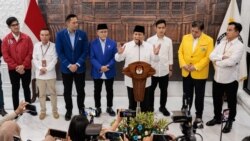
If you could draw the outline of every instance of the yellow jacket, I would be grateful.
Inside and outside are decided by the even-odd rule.
[[[209,61],[209,56],[213,49],[213,39],[209,36],[203,33],[202,33],[199,39],[194,51],[193,50],[193,38],[192,34],[184,35],[178,51],[178,56],[180,68],[182,69],[182,75],[183,77],[187,77],[188,76],[190,72],[189,72],[182,68],[184,66],[189,64],[193,64],[196,70],[191,72],[191,76],[192,78],[197,79],[208,79],[209,65],[210,59]]]

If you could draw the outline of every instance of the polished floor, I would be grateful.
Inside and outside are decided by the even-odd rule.
[[[51,110],[50,102],[47,102],[47,115],[44,120],[40,120],[38,116],[32,116],[26,113],[21,116],[17,121],[21,127],[21,136],[24,141],[28,139],[35,141],[42,141],[48,129],[51,128],[67,131],[69,123],[64,120],[65,109],[64,106],[65,106],[63,96],[58,96],[58,107],[60,115],[60,119],[54,119],[52,115]],[[231,132],[227,134],[222,134],[222,141],[240,141],[246,136],[250,136],[250,117],[240,105],[238,105],[237,110],[237,115],[236,120],[233,124],[233,128]],[[203,141],[220,141],[220,135],[221,125],[216,125],[211,127],[204,126],[204,129],[197,129],[197,133],[201,134],[203,138]],[[103,112],[100,118],[95,118],[95,123],[101,123],[104,127],[108,127],[115,118],[109,116],[106,112],[106,99],[104,95],[102,98]],[[213,118],[213,105],[211,96],[206,96],[205,100],[205,104],[203,120],[206,122]],[[167,107],[169,111],[179,110],[181,107],[181,96],[173,96],[172,95],[168,97]],[[121,108],[128,108],[128,100],[126,95],[119,95],[114,97],[114,109]],[[179,123],[174,123],[169,126],[169,132],[174,134],[177,136],[183,135],[182,134]],[[5,106],[8,112],[12,112],[12,100],[10,96],[5,96]],[[159,96],[156,96],[155,101],[155,117],[160,118],[165,117],[158,111],[159,105]],[[88,94],[85,100],[86,107],[94,107],[94,97]],[[74,97],[74,107],[73,114],[78,114],[78,110],[76,104],[76,97]],[[40,109],[39,102],[40,101],[36,100],[35,104],[38,110]],[[116,84],[115,89],[119,90],[121,86]],[[170,123],[171,121],[171,117],[166,117]],[[200,137],[197,135],[197,141],[201,141]],[[192,111],[193,116],[195,111],[193,106]],[[226,108],[228,104],[224,103],[224,108]],[[89,90],[87,85],[85,89]],[[22,94],[19,98],[22,99]],[[123,92],[126,89],[122,89]]]

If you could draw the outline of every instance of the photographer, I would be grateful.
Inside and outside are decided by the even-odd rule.
[[[86,136],[85,132],[84,132],[89,123],[88,119],[87,118],[87,117],[81,115],[77,115],[73,117],[70,123],[69,127],[68,132],[65,138],[66,138],[66,141],[84,141],[86,140]],[[52,136],[51,133],[47,132],[49,133],[47,134],[44,141],[56,141],[55,137]]]
[[[3,141],[12,141],[14,136],[20,137],[20,132],[21,130],[18,124],[14,121],[11,120],[13,120],[18,116],[24,112],[26,108],[25,107],[28,103],[23,101],[22,100],[19,104],[18,108],[12,113],[8,114],[3,117],[4,118],[0,120],[0,140]]]
[[[26,109],[25,107],[28,103],[24,101],[21,101],[17,109],[12,113],[10,113],[4,116],[3,119],[0,120],[0,129],[1,127],[1,126],[4,122],[15,119],[16,117],[23,113]]]

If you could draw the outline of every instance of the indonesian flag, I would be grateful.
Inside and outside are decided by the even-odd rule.
[[[221,40],[226,40],[226,30],[227,32],[228,23],[234,21],[240,23],[241,23],[241,18],[239,12],[239,11],[236,0],[231,0],[231,1],[228,8],[222,24],[216,41],[216,45],[218,45],[219,44]],[[242,58],[240,62],[240,69],[239,80],[241,81],[247,78],[247,73],[246,56],[246,50],[243,54]],[[243,43],[242,35],[240,35],[239,38],[239,40]]]
[[[46,24],[44,20],[40,10],[37,4],[36,0],[29,0],[29,4],[24,21],[23,28],[22,26],[21,31],[29,35],[34,43],[38,42],[40,38],[39,35],[42,28],[46,27]]]

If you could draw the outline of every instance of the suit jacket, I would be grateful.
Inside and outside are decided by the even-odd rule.
[[[194,51],[193,50],[193,39],[194,41],[192,34],[184,35],[178,51],[178,56],[180,68],[182,68],[182,74],[183,77],[187,77],[188,76],[190,72],[189,72],[184,69],[182,67],[189,64],[193,64],[196,69],[196,70],[191,72],[191,76],[192,78],[197,79],[208,79],[209,65],[210,59],[209,61],[209,56],[213,49],[213,39],[207,35],[203,33],[202,34],[199,39]]]
[[[90,45],[90,58],[92,67],[91,70],[91,75],[93,78],[94,79],[100,79],[102,75],[102,72],[100,72],[102,66],[108,65],[109,71],[105,72],[105,76],[109,79],[115,77],[116,74],[115,61],[114,57],[117,51],[117,47],[116,42],[108,38],[106,38],[105,46],[105,50],[104,53],[103,53],[101,45],[100,40],[101,39],[97,38],[93,40]]]
[[[86,68],[85,67],[85,63],[86,57],[88,50],[88,41],[86,33],[84,31],[78,30],[75,31],[75,35],[74,48],[72,46],[70,40],[69,34],[67,29],[63,29],[57,33],[56,40],[56,49],[61,66],[60,66],[62,74],[63,73],[68,73],[66,74],[73,73],[69,70],[68,66],[71,64],[77,64],[79,65],[77,70],[76,73],[80,73],[85,72]]]

